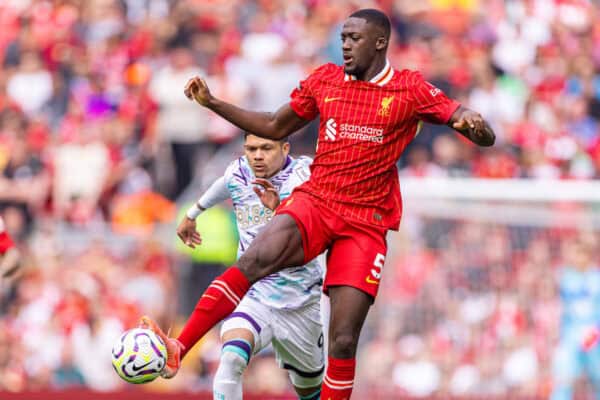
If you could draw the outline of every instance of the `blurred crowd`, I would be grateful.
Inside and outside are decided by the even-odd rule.
[[[271,111],[286,101],[292,88],[315,67],[325,62],[342,63],[339,36],[343,19],[357,8],[376,7],[390,14],[394,31],[388,57],[395,68],[419,69],[434,84],[485,116],[497,133],[497,146],[481,151],[444,127],[426,125],[399,162],[401,176],[430,176],[591,180],[600,176],[600,46],[599,5],[592,0],[368,0],[3,0],[0,9],[0,212],[24,255],[22,276],[0,285],[0,391],[83,386],[107,391],[123,386],[108,366],[111,341],[145,311],[167,324],[174,323],[173,313],[185,317],[185,304],[193,304],[203,287],[181,289],[183,271],[202,268],[172,246],[176,210],[206,187],[240,150],[238,129],[183,97],[183,85],[194,75],[205,76],[214,95],[246,108]],[[557,384],[551,366],[560,331],[560,266],[572,264],[577,238],[548,230],[524,233],[509,227],[437,222],[425,226],[418,239],[405,233],[391,236],[384,285],[363,339],[359,381],[365,389],[424,396],[437,393],[468,394],[548,394]],[[217,337],[209,336],[190,357],[181,379],[149,386],[156,390],[207,390],[218,358]],[[247,379],[250,389],[275,392],[289,389],[267,353],[250,368]],[[294,154],[314,154],[315,122],[291,137]],[[273,376],[268,382],[258,376]]]

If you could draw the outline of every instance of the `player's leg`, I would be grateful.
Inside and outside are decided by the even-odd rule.
[[[178,339],[168,339],[156,324],[147,318],[145,322],[166,342],[168,355],[167,363],[163,371],[163,377],[169,378],[175,375],[180,365],[180,360],[207,331],[232,312],[253,283],[266,276],[287,267],[303,265],[324,251],[328,243],[330,233],[320,219],[318,210],[309,196],[294,192],[292,196],[288,197],[277,209],[277,215],[267,224],[240,259],[237,266],[230,267],[223,275],[216,278],[203,294],[185,325]]]
[[[222,336],[223,345],[219,364],[213,382],[213,396],[214,400],[243,400],[242,385],[242,376],[248,364],[253,351],[254,343],[253,333],[246,329],[233,329],[225,332]]]
[[[324,370],[324,361],[323,334],[318,302],[295,310],[273,310],[273,338],[272,342],[278,364],[283,368],[287,370],[292,384],[300,400],[315,400],[320,398],[321,386]]]
[[[596,345],[587,350],[582,352],[585,360],[585,366],[587,375],[590,383],[593,389],[594,397],[596,399],[600,399],[600,346]]]
[[[271,342],[273,335],[269,320],[270,314],[268,308],[246,296],[233,313],[226,319],[221,328],[221,336],[223,343],[220,361],[213,383],[213,392],[214,400],[242,400],[242,389],[243,375],[252,355],[258,352]]]
[[[360,333],[369,310],[377,294],[387,247],[385,229],[366,225],[346,222],[337,228],[339,235],[329,249],[326,279],[324,284],[330,298],[330,314],[328,362],[322,390],[322,398],[334,400],[349,399],[354,385],[355,357]]]
[[[303,387],[299,387],[293,386],[298,396],[299,400],[321,400],[321,382],[317,385],[312,387],[305,388]]]
[[[180,366],[181,360],[185,355],[207,332],[236,308],[252,284],[264,277],[287,267],[298,266],[304,264],[304,256],[301,233],[295,220],[289,215],[275,215],[271,222],[267,224],[238,261],[237,266],[232,266],[214,280],[204,292],[177,339],[170,339],[149,317],[143,317],[140,326],[149,328],[156,332],[165,342],[167,347],[168,359],[161,375],[166,378],[172,378],[177,372]]]
[[[322,398],[334,400],[349,399],[353,389],[356,362],[355,358],[357,346],[361,330],[373,300],[371,296],[360,290],[349,286],[338,286],[329,288],[330,308],[330,316],[328,362],[326,374],[323,383]]]
[[[560,341],[554,353],[552,373],[553,377],[553,389],[549,399],[554,400],[569,400],[573,398],[573,390],[576,379],[580,375],[583,365],[579,347],[579,340],[565,336]]]
[[[238,261],[237,265],[230,268],[214,280],[201,297],[188,321],[177,339],[186,347],[182,356],[210,329],[233,311],[253,283],[270,274],[287,267],[303,265],[304,257],[301,235],[293,218],[287,215],[277,215],[261,232]]]

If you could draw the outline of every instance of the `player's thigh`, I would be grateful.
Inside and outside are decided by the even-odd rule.
[[[233,340],[247,340],[252,348],[249,354],[256,354],[264,348],[271,342],[273,337],[272,322],[273,318],[269,308],[254,300],[247,296],[245,296],[232,314],[227,317],[221,326],[221,338],[224,343]],[[244,337],[235,337],[241,333]]]
[[[362,225],[348,225],[335,239],[329,249],[327,259],[327,270],[324,283],[324,288],[327,293],[331,287],[340,286],[350,286],[367,293],[374,300],[378,292],[380,281],[382,276],[387,249],[386,230],[382,228]]]
[[[324,371],[324,355],[323,342],[324,338],[320,318],[319,304],[315,303],[296,310],[275,310],[276,317],[273,326],[273,346],[278,364],[288,371],[292,384],[297,388],[313,388],[320,385]]]
[[[334,216],[330,210],[319,207],[313,197],[303,192],[294,191],[291,196],[285,199],[276,210],[277,215],[288,215],[293,218],[301,235],[304,254],[303,264],[306,264],[321,254],[327,249],[331,242],[335,224],[335,220]]]
[[[290,215],[276,215],[260,232],[243,255],[239,259],[237,265],[251,282],[255,282],[264,277],[280,270],[284,268],[303,265],[304,257],[301,234],[295,221]]]

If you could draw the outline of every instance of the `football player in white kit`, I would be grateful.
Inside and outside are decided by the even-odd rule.
[[[233,312],[222,325],[221,334],[223,345],[219,367],[214,378],[214,400],[242,400],[242,375],[252,356],[272,342],[278,364],[287,371],[300,400],[319,400],[324,367],[323,337],[320,313],[320,304],[323,268],[316,258],[305,266],[286,269],[268,276],[255,283]],[[308,157],[292,158],[289,154],[290,144],[285,140],[277,141],[246,134],[244,145],[244,156],[230,163],[223,176],[216,180],[187,213],[177,229],[178,235],[184,243],[193,248],[201,243],[200,235],[196,230],[196,217],[203,211],[229,198],[233,201],[239,235],[238,257],[242,254],[261,229],[272,217],[279,202],[289,196],[294,188],[308,179],[312,160]]]

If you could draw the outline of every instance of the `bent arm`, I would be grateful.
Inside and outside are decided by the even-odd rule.
[[[298,116],[289,104],[285,104],[274,113],[264,112],[249,111],[223,101],[213,98],[207,107],[244,131],[266,139],[278,140],[288,136],[306,125],[309,121]]]
[[[480,146],[492,146],[495,141],[495,134],[490,126],[480,114],[461,105],[453,114],[448,122],[448,126],[453,128],[474,143]]]
[[[249,133],[265,138],[277,140],[282,139],[306,125],[310,121],[300,117],[291,107],[289,104],[285,104],[274,113],[250,111],[241,108],[216,98],[211,93],[204,79],[197,77],[193,77],[188,82],[184,90],[184,94],[190,99],[211,110],[239,128]]]

